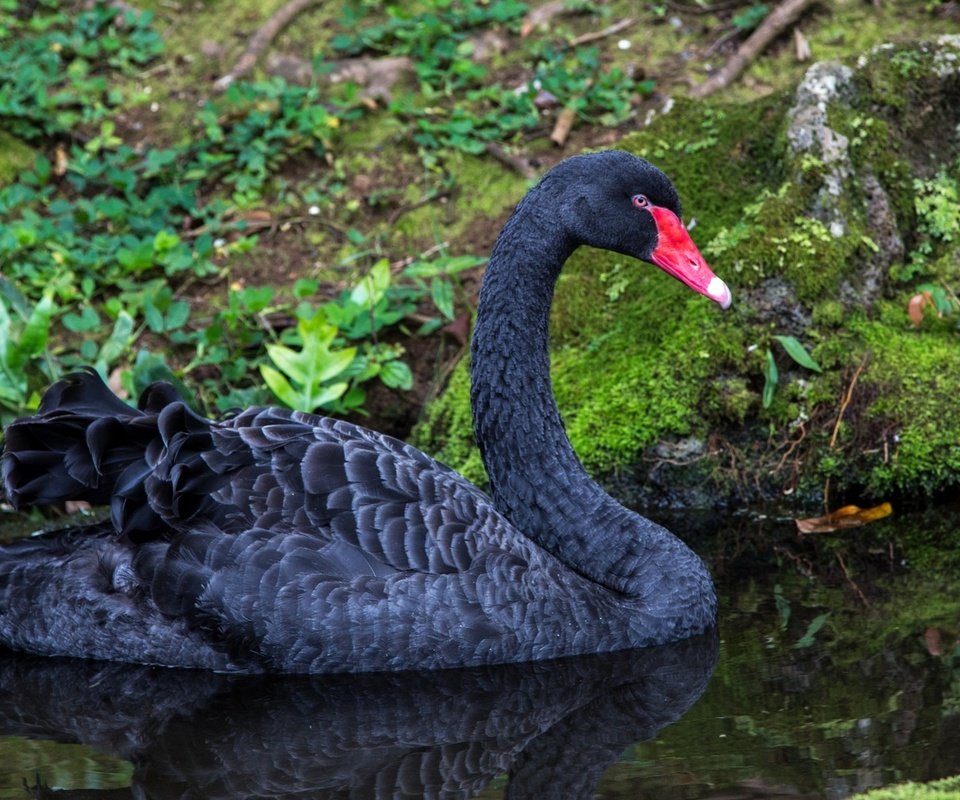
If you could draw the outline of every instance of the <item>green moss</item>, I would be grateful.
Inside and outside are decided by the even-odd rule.
[[[740,105],[717,103],[699,103],[680,98],[669,113],[656,119],[649,128],[624,138],[618,146],[648,159],[666,172],[677,187],[683,201],[685,217],[698,220],[693,235],[702,245],[710,242],[721,230],[731,228],[743,219],[744,210],[764,189],[783,176],[783,115],[789,103],[789,97],[775,96]]]
[[[499,222],[513,207],[529,186],[529,182],[512,171],[491,169],[486,159],[452,150],[444,159],[444,168],[455,188],[452,196],[443,201],[427,203],[403,215],[390,232],[391,239],[398,236],[404,241],[422,243],[425,235],[431,236],[433,241],[453,241],[475,235],[474,229]],[[414,166],[413,172],[424,172],[423,168]],[[419,200],[423,192],[413,200]]]
[[[887,431],[894,441],[887,463],[877,463],[870,471],[870,486],[877,495],[895,491],[923,491],[930,493],[960,482],[960,416],[944,411],[956,408],[957,378],[960,374],[960,335],[955,331],[919,331],[908,328],[902,318],[902,309],[888,303],[880,319],[872,321],[857,320],[851,326],[863,339],[873,356],[863,379],[876,396],[867,412],[877,427]],[[899,325],[888,323],[891,316]]]
[[[807,38],[815,58],[820,61],[848,59],[851,53],[863,53],[894,38],[898,41],[905,42],[956,31],[956,25],[948,16],[937,12],[937,7],[924,0],[905,0],[880,6],[866,5],[858,0],[836,0],[830,4],[829,14],[814,14],[803,26],[803,33]],[[798,62],[793,47],[782,47],[767,53],[763,59],[757,59],[740,79],[723,93],[728,100],[749,99],[764,91],[770,92],[790,88],[801,79],[809,63]],[[901,96],[895,87],[879,97],[894,98]]]
[[[642,467],[642,452],[672,438],[718,436],[734,449],[705,459],[698,467],[716,476],[718,493],[730,489],[727,463],[736,462],[734,483],[780,493],[791,469],[794,489],[818,496],[829,477],[834,492],[864,492],[874,495],[933,494],[960,482],[960,422],[951,423],[960,368],[960,338],[953,320],[927,320],[919,331],[909,327],[905,308],[910,293],[884,302],[891,238],[901,238],[909,252],[919,231],[915,197],[954,176],[918,166],[914,121],[928,105],[953,129],[956,104],[940,102],[936,80],[927,81],[898,108],[877,106],[869,92],[873,78],[855,72],[855,92],[829,104],[826,121],[845,144],[828,158],[812,150],[797,155],[787,147],[785,135],[793,92],[739,105],[685,101],[618,145],[649,159],[671,175],[682,197],[687,218],[698,220],[691,233],[734,294],[734,308],[726,314],[654,269],[609,253],[581,250],[569,262],[557,286],[552,323],[554,388],[572,443],[586,466],[597,474]],[[472,456],[466,383],[438,399],[429,439],[439,444],[441,457],[461,468]],[[931,259],[924,271],[951,285],[957,272],[954,243],[931,233]],[[878,221],[863,182],[875,178],[890,199],[886,251],[875,240]],[[796,365],[772,336],[793,334],[808,347],[825,371],[820,374]],[[769,409],[760,405],[767,346],[776,358],[781,377]],[[839,409],[855,372],[860,382],[838,424]],[[455,439],[441,432],[444,418],[466,430]],[[882,62],[880,70],[913,70],[906,55],[892,66]],[[922,47],[918,62],[926,70],[937,57]],[[937,205],[938,231],[954,223]],[[513,203],[523,188],[516,183],[503,189]],[[868,69],[886,58],[879,53],[867,59]]]
[[[960,776],[953,777],[927,783],[914,783],[910,782],[880,789],[874,790],[858,796],[864,800],[960,800]]]
[[[470,390],[469,361],[465,358],[455,367],[444,394],[425,408],[423,417],[411,433],[410,441],[442,462],[449,465],[481,487],[487,483],[487,477],[474,439],[472,415],[470,409]]]
[[[0,129],[0,185],[10,182],[22,171],[32,166],[35,156],[35,151],[20,140]]]
[[[697,412],[705,379],[710,371],[715,355],[705,331],[711,329],[711,316],[719,313],[703,298],[689,296],[689,291],[674,281],[642,265],[630,266],[638,272],[628,295],[619,300],[614,326],[601,334],[553,350],[553,375],[557,400],[573,445],[586,466],[596,471],[609,471],[632,460],[640,451],[667,436],[702,435],[704,422]],[[596,254],[586,253],[572,261],[568,268],[573,275],[596,267]],[[595,317],[603,320],[603,293],[595,292],[589,298],[602,309]],[[563,333],[567,322],[557,312],[553,325]],[[558,288],[561,298],[571,283]]]

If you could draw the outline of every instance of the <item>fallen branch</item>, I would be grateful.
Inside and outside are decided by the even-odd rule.
[[[563,146],[567,139],[574,123],[576,119],[576,111],[570,107],[565,107],[559,114],[549,138],[555,145],[559,147]]]
[[[450,188],[445,188],[431,191],[419,200],[396,208],[389,214],[387,221],[388,226],[392,226],[405,214],[427,205],[436,200],[450,196]]]
[[[319,4],[319,0],[290,0],[268,18],[264,24],[257,30],[251,38],[246,48],[232,69],[217,80],[214,84],[214,91],[222,92],[239,79],[251,71],[263,52],[280,32],[301,12],[312,5]]]
[[[694,5],[678,2],[675,0],[667,0],[667,5],[676,12],[697,15],[714,14],[731,10],[746,4],[746,0],[734,0],[709,6]]]
[[[535,178],[537,173],[535,171],[526,160],[518,156],[511,154],[498,144],[493,142],[487,142],[486,147],[487,153],[497,160],[509,167],[528,180]]]
[[[629,28],[636,24],[637,18],[625,18],[610,26],[602,30],[583,34],[574,38],[570,43],[571,46],[578,46],[602,39],[613,35]]]
[[[569,11],[568,6],[565,0],[550,0],[550,1],[536,8],[530,10],[524,18],[521,25],[521,37],[528,37],[536,28],[547,25],[554,16]]]
[[[705,81],[691,90],[691,96],[698,98],[702,98],[725,88],[738,78],[750,63],[778,36],[793,24],[815,0],[785,0],[768,15],[758,27],[744,42],[723,68]]]

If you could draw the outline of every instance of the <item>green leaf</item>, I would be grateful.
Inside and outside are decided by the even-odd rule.
[[[818,372],[822,372],[821,368],[804,347],[795,337],[779,335],[772,337],[780,342],[789,356],[798,364],[808,369]]]
[[[89,306],[85,306],[79,315],[74,313],[67,313],[62,319],[64,326],[72,332],[81,333],[92,331],[99,327],[101,323],[100,317],[93,308]]]
[[[341,351],[327,352],[324,356],[324,360],[318,365],[319,370],[314,380],[314,384],[322,384],[328,381],[346,371],[354,360],[357,351],[355,347],[351,347]]]
[[[42,353],[47,344],[52,316],[55,310],[55,306],[51,295],[47,293],[34,308],[21,333],[17,345],[8,362],[13,369],[23,365],[30,358],[35,357]]]
[[[814,643],[816,635],[822,628],[832,615],[832,612],[826,612],[819,615],[812,620],[803,636],[797,642],[794,646],[795,649],[803,649],[809,647]]]
[[[380,379],[388,387],[407,391],[411,389],[413,385],[413,376],[409,366],[405,362],[398,360],[392,360],[382,365],[380,373]]]
[[[312,397],[310,404],[310,408],[303,409],[311,412],[317,409],[333,402],[342,396],[346,391],[349,384],[345,382],[340,382],[328,386]]]
[[[168,331],[180,328],[184,325],[189,316],[190,310],[189,305],[183,301],[173,302],[167,312],[165,325]]]
[[[788,598],[784,596],[781,585],[777,584],[774,588],[774,598],[776,607],[780,621],[780,627],[782,631],[787,629],[791,613],[791,604]]]
[[[763,372],[765,380],[762,396],[762,404],[764,408],[769,408],[772,403],[778,382],[779,378],[779,373],[772,353],[768,348],[766,351],[765,362]]]
[[[390,285],[391,277],[389,263],[386,259],[381,258],[351,291],[350,300],[360,306],[368,308],[376,305],[386,292]]]
[[[275,344],[267,344],[266,348],[270,359],[282,372],[302,387],[306,388],[310,379],[309,368],[301,352],[295,351],[283,345]],[[274,390],[278,397],[285,402],[284,398]]]
[[[431,298],[434,304],[443,315],[449,320],[453,320],[454,316],[454,304],[453,288],[449,280],[436,276],[431,281],[430,289],[431,291]]]
[[[301,410],[313,410],[304,408],[303,396],[296,392],[284,376],[268,365],[262,364],[259,367],[262,376],[268,387],[278,399],[282,403],[290,408]]]
[[[104,364],[103,373],[129,348],[134,328],[134,319],[126,310],[120,310],[110,336],[100,349],[97,360],[98,365]]]

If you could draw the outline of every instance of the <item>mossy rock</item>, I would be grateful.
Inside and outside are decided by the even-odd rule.
[[[570,261],[557,288],[552,326],[554,388],[574,447],[588,468],[608,480],[625,499],[643,504],[716,504],[788,496],[807,503],[846,496],[855,498],[928,497],[960,484],[960,302],[960,71],[960,37],[941,37],[937,41],[877,48],[853,64],[815,64],[795,90],[743,104],[674,100],[648,127],[618,145],[654,162],[672,177],[680,192],[695,240],[733,291],[735,307],[726,313],[656,270],[618,256],[581,249]],[[470,429],[467,367],[461,364],[446,392],[428,407],[416,434],[420,445],[475,478],[482,476]],[[939,286],[941,317],[929,312],[920,325],[911,324],[907,301],[925,286]],[[793,361],[782,337],[793,337],[818,361],[821,373]],[[768,352],[779,369],[779,383],[766,408],[762,401]]]

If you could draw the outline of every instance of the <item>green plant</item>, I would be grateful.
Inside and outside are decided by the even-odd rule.
[[[30,374],[32,369],[38,370],[46,381],[58,376],[49,361],[40,360],[46,352],[54,308],[52,296],[48,293],[34,306],[25,312],[14,308],[8,308],[6,299],[0,295],[0,419],[4,422],[36,406],[39,398],[34,389]]]
[[[69,14],[57,0],[40,0],[26,20],[15,15],[18,4],[15,0],[4,0],[0,5],[0,118],[11,133],[28,140],[51,135],[76,136],[77,131],[99,123],[117,106],[128,98],[107,77],[108,72],[131,73],[157,56],[162,50],[162,40],[152,26],[153,14],[126,8],[120,10],[105,3],[98,3],[92,9]]]
[[[483,262],[475,258],[442,256],[432,261],[417,260],[406,266],[394,277],[387,260],[380,260],[353,287],[335,299],[316,307],[303,302],[298,309],[296,331],[288,332],[282,342],[266,344],[266,351],[271,363],[258,366],[263,378],[276,397],[285,405],[305,411],[325,410],[343,413],[360,409],[367,398],[362,384],[376,378],[390,388],[409,390],[413,384],[413,373],[402,359],[404,347],[382,341],[379,336],[388,329],[396,327],[428,296],[444,318],[453,319],[453,291],[450,276]],[[428,332],[441,323],[434,317],[421,326],[421,332]]]
[[[780,343],[792,360],[801,366],[812,371],[821,372],[821,368],[801,343],[794,336],[775,335],[773,338]],[[764,386],[762,396],[762,403],[764,408],[768,408],[772,405],[779,379],[779,371],[771,349],[766,348],[763,370],[764,380]]]
[[[907,281],[919,275],[935,273],[937,259],[960,235],[960,188],[957,177],[942,169],[933,178],[926,180],[917,179],[912,183],[915,192],[914,205],[917,218],[916,230],[918,235],[918,241],[905,264],[891,268],[894,277],[902,281]]]
[[[769,7],[765,4],[758,4],[750,6],[734,15],[731,20],[731,24],[738,30],[744,33],[748,33],[757,27],[769,13]]]

